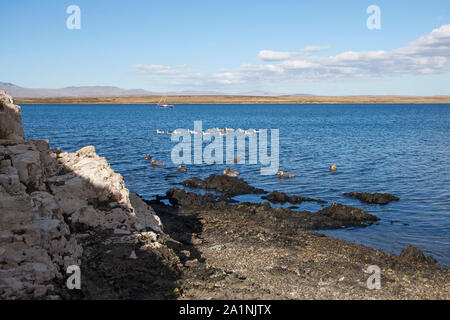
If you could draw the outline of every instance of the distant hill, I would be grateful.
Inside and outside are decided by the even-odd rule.
[[[9,83],[0,82],[0,90],[5,90],[10,95],[14,97],[33,97],[37,98],[52,97],[64,97],[73,96],[77,97],[82,96],[113,96],[136,95],[154,95],[158,93],[148,91],[141,89],[123,89],[111,86],[93,86],[69,87],[56,89],[38,88],[25,88]]]
[[[69,97],[105,96],[126,96],[149,95],[162,95],[162,92],[154,92],[141,89],[124,89],[112,86],[83,86],[77,87],[73,86],[69,87],[53,89],[43,88],[24,88],[11,83],[0,82],[0,90],[5,90],[10,95],[16,98],[46,98]],[[213,91],[173,91],[165,93],[170,96],[198,96],[221,95],[229,95],[225,93]],[[238,95],[249,96],[276,96],[281,95],[268,92],[258,91],[251,91],[253,92],[238,93]]]

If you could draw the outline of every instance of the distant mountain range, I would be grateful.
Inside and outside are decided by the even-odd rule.
[[[11,96],[19,98],[40,98],[63,97],[101,96],[124,96],[147,95],[162,95],[162,92],[154,92],[141,89],[124,89],[112,86],[91,86],[69,87],[53,89],[43,88],[24,88],[11,83],[0,82],[0,90],[4,90]],[[211,91],[175,91],[171,92],[165,92],[164,94],[175,96],[204,95],[230,95],[226,93]],[[234,95],[253,96],[278,96],[283,94],[272,93],[261,91],[250,91],[252,92],[236,93]]]

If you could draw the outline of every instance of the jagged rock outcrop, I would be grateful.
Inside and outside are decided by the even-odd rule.
[[[126,187],[122,177],[111,169],[105,158],[97,156],[93,146],[87,146],[75,153],[62,153],[56,154],[56,158],[61,165],[62,174],[47,179],[47,183],[59,204],[67,215],[73,228],[79,228],[100,227],[110,229],[122,228],[141,231],[148,228],[161,233],[161,222],[152,209],[135,194],[131,194]]]
[[[0,139],[21,140],[25,140],[24,133],[21,118],[21,108],[13,103],[13,99],[9,96],[2,90],[0,90]]]
[[[0,145],[0,298],[37,298],[52,290],[52,286],[47,282],[62,278],[62,272],[67,266],[78,263],[82,253],[82,249],[71,232],[70,227],[64,220],[65,213],[55,198],[46,188],[45,169],[43,165],[45,157],[50,157],[50,153],[38,150],[38,145],[30,141],[10,141],[1,140]]]
[[[111,169],[105,158],[99,157],[96,153],[94,147],[86,147],[74,153],[61,153],[57,150],[50,150],[49,141],[25,141],[20,115],[20,107],[14,105],[10,97],[0,91],[0,132],[8,133],[0,137],[0,299],[40,298],[50,294],[55,290],[55,284],[63,280],[66,268],[70,265],[79,265],[83,249],[77,238],[80,232],[97,229],[113,229],[116,234],[125,233],[136,235],[150,231],[158,233],[162,233],[162,224],[151,207],[135,194],[131,194],[125,185],[122,177]]]

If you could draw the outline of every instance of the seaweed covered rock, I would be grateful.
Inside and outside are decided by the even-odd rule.
[[[344,195],[346,196],[355,198],[365,203],[370,204],[380,204],[382,205],[387,204],[392,201],[397,201],[400,199],[399,198],[393,195],[386,193],[365,193],[351,192],[349,193],[345,193]]]
[[[317,214],[326,216],[334,220],[341,221],[343,224],[352,225],[364,224],[368,222],[378,221],[380,219],[377,217],[372,215],[361,209],[353,207],[335,203],[317,212]]]
[[[206,208],[210,205],[214,205],[218,202],[218,197],[214,195],[210,194],[201,195],[196,193],[188,192],[182,189],[169,189],[166,193],[166,197],[172,205],[177,206],[182,206],[186,208]]]
[[[422,251],[416,247],[412,245],[410,245],[401,251],[400,257],[402,260],[407,261],[413,263],[425,263],[430,265],[434,265],[438,262],[432,256],[426,257]]]
[[[287,202],[293,204],[300,204],[303,202],[316,202],[320,204],[322,204],[327,203],[327,202],[323,200],[304,197],[294,195],[292,196],[288,196],[287,194],[277,191],[273,191],[273,192],[266,196],[262,196],[262,199],[265,199],[273,203],[279,203],[283,204]]]
[[[225,196],[230,197],[246,194],[260,194],[267,193],[263,190],[254,187],[249,185],[246,181],[240,178],[223,175],[218,175],[212,174],[204,180],[195,177],[186,180],[180,184],[184,186],[190,188],[198,188],[208,190],[213,190],[220,193]]]
[[[289,232],[299,229],[306,230],[332,229],[353,226],[364,226],[368,223],[379,220],[378,218],[369,214],[363,210],[338,204],[334,204],[320,211],[315,213],[307,211],[300,212],[291,210],[286,208],[272,208],[269,203],[245,203],[231,204],[225,198],[210,194],[198,194],[180,189],[169,189],[164,198],[169,200],[169,202],[175,206],[180,206],[184,212],[216,212],[221,216],[225,214],[231,216],[235,216],[237,220],[250,218],[260,224],[266,224],[276,226],[285,225],[293,229]]]

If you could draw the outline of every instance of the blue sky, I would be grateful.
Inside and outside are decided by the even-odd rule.
[[[425,95],[450,94],[450,26],[450,0],[410,1],[399,0],[299,1],[235,0],[219,1],[210,0],[172,1],[105,1],[101,0],[43,1],[19,0],[4,2],[0,11],[0,33],[2,41],[0,56],[0,81],[9,82],[26,87],[58,88],[67,86],[108,85],[130,88],[141,88],[152,91],[211,90],[226,92],[241,92],[257,90],[285,93],[306,93],[328,95],[369,94],[398,94]],[[66,8],[73,3],[81,8],[81,30],[68,30]],[[378,5],[381,10],[381,30],[369,30],[366,25],[368,5]],[[308,50],[318,45],[324,50]]]

